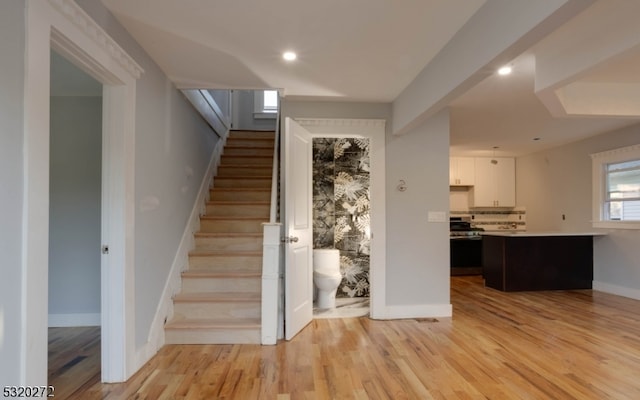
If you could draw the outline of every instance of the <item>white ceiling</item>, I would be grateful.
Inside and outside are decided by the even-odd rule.
[[[485,4],[496,0],[329,0],[311,2],[299,0],[101,0],[179,88],[280,88],[288,98],[344,101],[392,102],[447,44],[460,28]],[[593,4],[512,62],[515,73],[506,77],[491,75],[451,103],[451,154],[488,155],[499,145],[498,154],[519,155],[573,141],[637,122],[640,111],[640,89],[637,96],[631,85],[640,84],[639,66],[640,26],[636,20],[640,12],[640,2],[625,0],[581,0]],[[295,50],[300,58],[289,65],[280,58],[284,50]],[[598,101],[584,101],[587,94]]]
[[[358,100],[380,102],[390,102],[399,94],[482,4],[485,0],[347,0],[302,1],[298,0],[218,0],[214,1],[194,0],[102,0],[108,7],[180,88],[281,88],[286,96],[309,97],[329,97],[339,100]],[[298,60],[290,65],[281,59],[281,53],[287,50],[297,51]]]

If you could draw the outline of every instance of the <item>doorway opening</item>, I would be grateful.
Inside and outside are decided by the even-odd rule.
[[[22,264],[23,274],[22,321],[26,335],[21,346],[21,356],[24,361],[21,372],[24,382],[47,382],[48,315],[49,231],[46,225],[49,220],[50,74],[49,62],[52,49],[102,83],[102,174],[101,231],[102,244],[110,250],[101,256],[101,373],[103,382],[122,382],[135,372],[135,309],[127,306],[135,299],[133,280],[134,276],[134,166],[136,82],[143,72],[142,68],[96,23],[74,2],[32,2],[26,9],[26,21],[24,97],[24,194],[23,219]]]
[[[100,354],[101,298],[101,256],[100,252],[102,225],[102,84],[84,72],[58,53],[51,51],[50,76],[49,212],[48,315],[48,377],[49,384],[61,389],[59,394],[71,395],[75,390],[92,381],[99,382],[101,374]],[[76,378],[59,381],[62,373]],[[78,342],[85,343],[78,347]]]
[[[349,293],[355,294],[368,283],[368,305],[358,304],[353,305],[362,315],[368,313],[371,318],[376,319],[387,318],[385,278],[386,272],[386,230],[385,211],[386,207],[385,180],[385,137],[386,133],[385,120],[376,119],[295,118],[296,123],[310,134],[310,142],[319,139],[330,140],[342,147],[337,152],[349,149],[356,154],[344,159],[357,164],[344,176],[351,195],[357,200],[353,204],[358,206],[358,193],[365,194],[371,202],[360,210],[368,210],[368,226],[362,224],[357,250],[351,253],[355,258],[364,256],[365,248],[360,249],[360,240],[368,249],[368,280],[361,280],[366,274],[358,273],[352,275],[353,284],[344,288],[344,292],[347,296],[344,302],[349,303]],[[368,169],[368,189],[358,189],[362,182],[356,179],[352,176],[363,172]],[[357,221],[357,216],[347,212],[347,219],[353,219],[354,225]],[[350,164],[339,159],[338,164]],[[345,209],[351,209],[354,205],[347,205]],[[285,188],[285,191],[296,190],[291,188]],[[360,270],[356,268],[350,272],[356,272]],[[340,199],[340,206],[345,202]],[[287,136],[291,133],[285,132]]]
[[[338,285],[335,297],[335,308],[324,309],[319,306],[317,288],[314,281],[314,301],[313,318],[333,318],[365,316],[369,314],[371,236],[370,212],[371,208],[370,181],[370,142],[368,138],[323,138],[312,139],[313,231],[313,249],[335,249],[339,251],[339,271],[343,279]]]

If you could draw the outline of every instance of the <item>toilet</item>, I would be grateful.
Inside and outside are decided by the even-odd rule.
[[[313,249],[313,280],[317,290],[317,297],[316,306],[320,309],[331,309],[336,307],[336,294],[338,286],[342,280],[342,276],[340,270],[340,254],[338,249]]]

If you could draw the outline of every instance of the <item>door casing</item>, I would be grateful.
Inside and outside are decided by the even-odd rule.
[[[109,247],[109,254],[103,255],[101,263],[102,381],[107,382],[123,382],[135,372],[135,328],[134,308],[126,305],[134,304],[134,165],[136,80],[143,71],[117,43],[74,2],[61,0],[26,0],[24,131],[25,164],[22,255],[23,287],[21,302],[22,306],[23,330],[26,334],[21,347],[21,385],[42,385],[47,383],[48,251],[49,189],[49,118],[50,52],[52,48],[103,84],[103,115],[102,242]]]
[[[370,317],[374,319],[383,319],[387,318],[385,275],[386,271],[386,225],[385,218],[386,200],[385,147],[386,121],[379,119],[340,119],[318,118],[294,118],[295,121],[310,132],[313,138],[366,138],[370,140],[371,183],[370,189],[371,197],[371,241],[370,290]]]

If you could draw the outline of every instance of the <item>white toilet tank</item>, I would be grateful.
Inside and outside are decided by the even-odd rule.
[[[335,249],[313,249],[313,271],[321,271],[325,274],[330,275],[337,273],[340,273],[340,255],[339,250]]]

